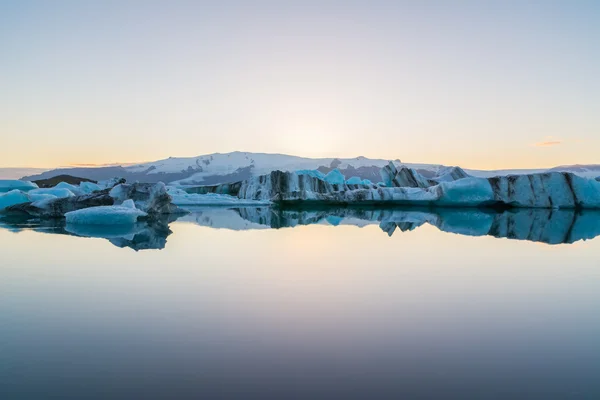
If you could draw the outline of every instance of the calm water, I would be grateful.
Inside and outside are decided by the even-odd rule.
[[[354,210],[280,211],[265,209],[216,209],[200,209],[178,220],[121,229],[86,228],[47,222],[0,219],[0,397],[4,399],[87,398],[353,398],[600,399],[600,238],[600,215],[593,213],[530,211],[499,214],[460,210]]]

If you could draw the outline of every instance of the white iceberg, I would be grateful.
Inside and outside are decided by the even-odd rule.
[[[66,213],[65,215],[67,223],[72,224],[110,225],[129,224],[135,224],[139,218],[147,216],[147,213],[137,209],[132,199],[124,201],[120,206],[106,206],[92,207]]]
[[[28,191],[39,187],[34,183],[29,181],[13,180],[0,180],[0,193],[5,193],[14,190]]]
[[[482,206],[532,208],[600,208],[600,182],[584,178],[568,173],[555,172],[551,173],[484,178],[466,177],[425,187],[418,187],[419,182],[403,172],[411,172],[404,168],[396,174],[393,183],[394,187],[383,187],[372,185],[359,186],[345,183],[340,185],[308,175],[277,171],[265,176],[256,177],[230,186],[221,185],[218,189],[246,200],[270,201],[275,203],[288,202],[294,203],[307,201],[334,204],[401,204],[423,206],[448,206],[473,207]],[[396,186],[404,180],[412,186]]]
[[[46,193],[42,193],[34,194],[28,193],[29,201],[30,201],[35,204],[39,203],[40,202],[44,202],[57,199],[58,197],[52,194]]]
[[[173,204],[180,206],[210,206],[233,205],[243,206],[254,205],[266,205],[270,204],[270,201],[265,201],[241,199],[240,198],[224,194],[209,193],[207,194],[190,194],[181,189],[170,186],[167,189],[167,193],[171,196]]]
[[[0,193],[0,210],[13,205],[19,204],[26,203],[30,201],[28,195],[24,192],[20,190],[15,189],[6,193]]]
[[[102,190],[102,187],[92,182],[81,182],[78,189],[80,193],[84,194],[88,194],[97,191]]]
[[[37,200],[33,200],[38,196],[42,195],[40,196],[49,195],[54,196],[54,198],[62,198],[73,197],[75,196],[74,192],[66,188],[57,186],[52,188],[44,188],[29,190],[28,194],[33,202]]]

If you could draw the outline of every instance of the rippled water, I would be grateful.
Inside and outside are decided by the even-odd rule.
[[[175,221],[162,221],[119,229],[70,226],[57,222],[0,218],[0,397],[5,398],[334,398],[540,398],[599,398],[600,392],[600,238],[600,214],[565,211],[526,210],[502,213],[468,210],[389,210],[367,209],[314,210],[234,209],[199,209]]]

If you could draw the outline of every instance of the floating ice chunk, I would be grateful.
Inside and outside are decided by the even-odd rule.
[[[494,202],[494,192],[488,180],[483,178],[465,178],[451,182],[442,182],[436,187],[430,188],[434,190],[441,190],[441,196],[437,204],[448,206],[473,206]]]
[[[334,169],[327,174],[324,179],[327,182],[331,184],[342,185],[345,183],[345,178],[343,174],[337,169]]]
[[[93,192],[96,191],[103,190],[101,189],[103,188],[98,185],[91,182],[81,182],[79,186],[79,191],[83,194],[88,194]]]
[[[31,202],[34,203],[51,200],[57,199],[58,197],[52,194],[47,193],[43,193],[35,194],[28,193],[28,196]]]
[[[133,200],[129,199],[119,206],[105,206],[93,207],[65,213],[67,223],[72,224],[112,225],[127,224],[135,224],[141,216],[142,217],[147,216],[146,212],[136,209]]]
[[[299,170],[295,172],[298,175],[308,175],[312,177],[317,178],[324,180],[325,180],[325,174],[320,171],[316,170]]]
[[[576,206],[584,208],[600,208],[600,182],[596,180],[583,178],[575,175],[572,175],[571,185],[577,200]]]
[[[39,187],[34,183],[29,181],[13,180],[0,180],[0,193],[5,193],[14,190],[28,191]]]
[[[366,179],[362,180],[360,177],[354,176],[352,177],[346,181],[346,184],[351,185],[364,185],[368,186],[373,184],[372,183],[370,180]]]
[[[26,203],[30,201],[28,195],[24,192],[20,190],[13,190],[6,193],[0,194],[0,210],[13,205],[19,204]]]
[[[46,188],[34,189],[28,192],[28,196],[48,195],[52,195],[56,198],[63,198],[72,197],[76,195],[70,190],[66,188],[53,187],[55,188]],[[32,201],[35,201],[32,197]]]
[[[78,188],[80,187],[64,182],[60,182],[53,188],[56,189],[67,189],[74,193],[78,194],[80,189]]]
[[[32,201],[32,206],[39,209],[46,209],[47,206],[51,203],[58,199],[57,197],[52,195],[46,194],[40,194],[42,195],[37,195],[34,197],[30,196],[30,200]]]
[[[98,181],[97,184],[100,188],[100,189],[104,189],[111,188],[115,187],[116,185],[126,181],[122,178],[116,177],[106,180]]]
[[[181,189],[170,186],[166,189],[172,199],[172,203],[179,206],[186,206],[201,205],[205,206],[232,205],[266,205],[271,203],[268,201],[248,200],[228,195],[212,193],[206,194],[190,194]]]

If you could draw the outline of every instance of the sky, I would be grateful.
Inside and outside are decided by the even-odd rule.
[[[54,167],[81,164],[128,163],[240,150],[317,157],[369,157],[444,164],[483,169],[537,168],[568,164],[600,163],[600,1],[563,0],[487,1],[312,1],[135,1],[58,1],[0,0],[0,167]]]

